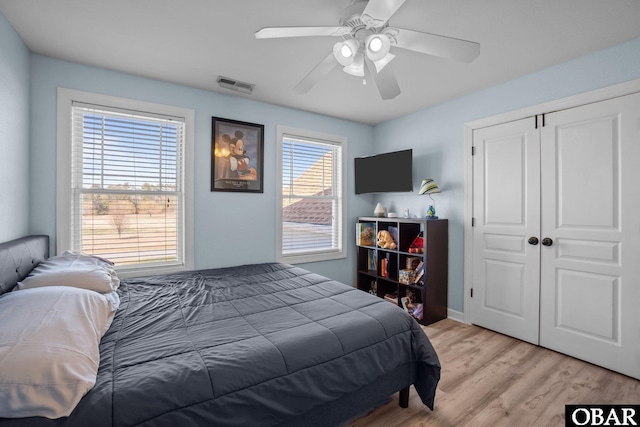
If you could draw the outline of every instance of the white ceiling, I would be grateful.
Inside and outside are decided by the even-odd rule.
[[[255,40],[254,32],[265,26],[336,26],[350,0],[0,0],[0,9],[32,52],[53,57],[228,94],[237,94],[217,86],[216,77],[220,75],[255,84],[254,94],[239,96],[370,124],[375,124],[419,110],[640,36],[640,0],[408,0],[388,22],[393,26],[479,42],[481,46],[480,56],[469,65],[396,48],[392,64],[402,92],[396,99],[383,101],[372,84],[362,85],[362,79],[335,69],[305,95],[293,93],[292,88],[330,52],[338,38],[325,37]]]

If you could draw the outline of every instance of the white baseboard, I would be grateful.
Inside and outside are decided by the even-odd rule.
[[[464,323],[464,313],[459,311],[458,311],[448,308],[448,318],[459,322]]]

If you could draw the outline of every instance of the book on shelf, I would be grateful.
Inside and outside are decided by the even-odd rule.
[[[419,320],[423,320],[423,304],[419,303],[415,303],[414,302],[412,311],[410,313],[413,317]]]
[[[391,237],[396,245],[399,245],[398,232],[398,228],[393,226],[389,226],[388,229],[388,231]]]
[[[380,259],[379,264],[380,262],[380,266],[379,275],[383,277],[389,277],[390,258],[390,254],[386,254],[384,258]]]
[[[417,267],[414,281],[416,284],[420,284],[420,279],[423,277],[424,273],[424,266],[422,262],[421,262],[418,267]]]
[[[374,246],[374,229],[375,225],[371,222],[360,222],[356,224],[356,241],[359,246]]]
[[[375,271],[377,262],[376,256],[376,252],[372,250],[369,250],[367,256],[368,257],[367,264],[367,269],[370,271]]]
[[[409,310],[413,308],[411,301],[407,296],[401,298],[401,303],[404,310],[408,313],[411,311]]]

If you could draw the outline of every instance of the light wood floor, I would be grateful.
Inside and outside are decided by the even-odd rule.
[[[543,348],[478,327],[447,319],[424,328],[438,354],[442,367],[442,373],[435,399],[435,411],[431,411],[422,404],[412,386],[408,409],[399,408],[397,393],[392,401],[369,414],[352,422],[349,427],[392,426],[414,427],[505,426],[564,426],[564,404],[640,404],[640,381]]]

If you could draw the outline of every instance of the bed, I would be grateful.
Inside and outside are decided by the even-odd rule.
[[[100,362],[94,387],[81,399],[69,417],[54,419],[39,417],[0,419],[0,426],[249,426],[322,426],[343,425],[386,401],[398,391],[401,406],[407,407],[410,385],[414,386],[423,404],[433,409],[435,392],[440,375],[438,358],[427,337],[415,320],[398,307],[374,296],[295,266],[276,263],[266,263],[123,280],[118,289],[120,305],[99,344]],[[30,236],[0,244],[0,292],[8,292],[48,255],[48,236]]]

